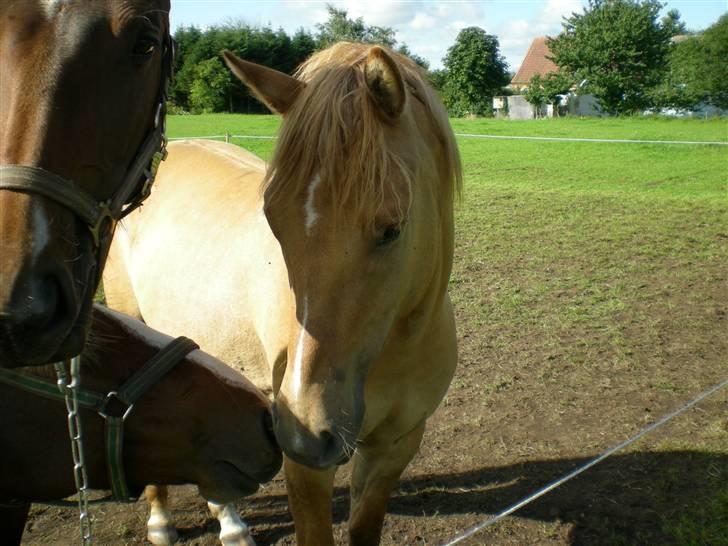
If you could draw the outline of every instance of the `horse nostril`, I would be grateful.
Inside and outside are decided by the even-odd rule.
[[[319,439],[321,448],[321,454],[320,458],[322,462],[329,464],[333,461],[339,458],[341,447],[341,443],[339,440],[338,436],[327,430],[321,431]]]
[[[60,283],[54,275],[47,275],[41,279],[31,281],[28,287],[28,291],[24,296],[24,301],[18,301],[18,324],[26,330],[37,331],[52,328],[53,325],[61,320],[64,313],[65,306]]]

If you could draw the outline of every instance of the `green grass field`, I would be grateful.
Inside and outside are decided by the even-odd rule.
[[[456,254],[451,286],[461,337],[461,365],[450,393],[469,393],[478,374],[478,391],[505,405],[518,396],[540,400],[543,414],[572,415],[573,425],[560,428],[562,445],[582,446],[590,435],[606,434],[591,446],[609,447],[643,424],[645,406],[656,408],[652,418],[728,375],[728,328],[725,321],[728,303],[728,146],[701,146],[458,139],[464,167],[463,197],[456,210]],[[728,535],[725,507],[728,496],[728,426],[717,402],[698,430],[684,429],[648,443],[647,451],[671,452],[687,448],[717,457],[714,472],[702,474],[695,491],[673,507],[660,501],[655,526],[644,538],[634,537],[617,525],[606,528],[599,543],[658,543],[666,538],[678,544],[707,544]],[[565,119],[522,122],[495,120],[452,120],[455,132],[501,135],[728,142],[728,120],[608,119]],[[171,116],[168,123],[170,137],[230,134],[275,135],[281,120],[276,116]],[[275,141],[234,140],[267,160]],[[477,370],[468,360],[505,362],[507,371]],[[562,456],[565,451],[543,444],[532,453],[546,459]],[[569,391],[571,407],[551,400],[555,387]],[[619,427],[620,433],[601,428],[601,420]],[[596,411],[592,430],[586,416]]]

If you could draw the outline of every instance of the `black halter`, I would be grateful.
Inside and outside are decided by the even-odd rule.
[[[114,222],[118,221],[140,206],[149,195],[160,163],[166,158],[166,103],[173,74],[176,43],[168,33],[165,38],[162,66],[162,75],[153,126],[138,150],[120,186],[110,199],[100,202],[69,180],[39,167],[20,165],[0,165],[0,189],[42,195],[68,208],[89,227],[97,255],[97,282],[100,278],[105,253],[110,243]]]
[[[105,394],[78,388],[76,392],[79,406],[94,411],[105,420],[105,446],[108,476],[113,500],[121,502],[133,502],[138,499],[131,497],[126,481],[123,464],[123,424],[132,411],[137,400],[192,351],[199,348],[195,342],[185,337],[180,337],[171,342],[161,350],[120,387]],[[30,374],[9,369],[0,368],[0,382],[41,396],[63,402],[66,394],[56,383]]]

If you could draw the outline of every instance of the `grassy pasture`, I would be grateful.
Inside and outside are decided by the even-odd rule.
[[[702,389],[728,376],[728,147],[495,140],[459,138],[465,176],[463,198],[457,207],[456,258],[450,286],[460,330],[461,364],[448,397],[432,423],[420,457],[407,476],[450,469],[446,476],[418,488],[448,489],[449,476],[474,472],[474,468],[524,464],[524,460],[550,461],[550,473],[530,477],[535,485],[566,465],[557,462],[596,454]],[[643,441],[595,479],[605,487],[581,489],[608,506],[579,517],[566,513],[579,503],[577,493],[554,495],[566,506],[551,506],[562,516],[514,518],[471,543],[538,543],[542,542],[631,543],[673,541],[683,544],[717,543],[728,539],[726,512],[728,492],[727,392],[704,404],[706,413],[688,415],[664,432]],[[568,119],[519,122],[492,120],[452,120],[455,132],[506,135],[657,140],[728,141],[728,124],[723,120],[614,119]],[[274,135],[280,121],[276,116],[215,116],[171,118],[170,136],[217,134]],[[622,466],[653,467],[652,459],[663,461],[671,471],[635,481],[634,487],[645,489],[640,501],[653,504],[649,515],[633,506],[634,500],[614,486],[608,473],[629,474]],[[435,536],[443,540],[456,528],[473,524],[482,513],[467,504],[480,497],[472,495],[458,508],[422,504],[424,514],[436,509],[448,513]],[[676,486],[675,475],[690,461],[712,468],[698,473],[691,494],[681,497],[679,512],[666,491]],[[235,140],[267,159],[274,145],[272,141]],[[406,524],[392,521],[385,533],[393,545],[404,539]],[[430,525],[417,518],[412,530]],[[609,511],[616,500],[626,507]],[[610,516],[623,524],[607,524]]]
[[[628,437],[709,386],[728,377],[728,147],[459,139],[464,171],[463,199],[456,206],[456,250],[450,290],[458,320],[460,363],[448,396],[430,421],[422,447],[390,503],[382,541],[384,545],[439,544]],[[728,394],[725,390],[658,431],[464,544],[524,545],[631,544],[728,545]],[[458,133],[625,139],[728,141],[728,122],[717,120],[607,119],[564,119],[521,122],[489,120],[452,120]],[[273,486],[239,507],[260,544],[293,544],[283,485],[278,479]],[[281,121],[275,116],[171,116],[168,123],[170,137],[230,134],[274,135]],[[174,498],[184,543],[215,544],[214,528],[199,498],[181,495]],[[146,507],[137,505],[133,521],[120,512],[101,513],[96,530],[120,527],[126,544],[142,537]],[[334,509],[337,537],[343,541],[347,506],[344,490],[337,489]],[[234,140],[267,160],[271,156],[273,140]],[[76,530],[72,511],[66,535]],[[348,471],[345,467],[338,485],[343,485]]]

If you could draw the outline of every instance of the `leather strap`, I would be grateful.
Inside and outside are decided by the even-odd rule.
[[[82,407],[96,412],[105,419],[105,444],[107,471],[113,500],[121,502],[135,502],[137,499],[130,496],[123,465],[123,450],[124,422],[131,413],[137,400],[157,383],[160,379],[180,362],[191,352],[199,347],[194,341],[180,336],[168,344],[138,370],[116,391],[111,391],[105,395],[84,389],[77,389],[78,404]],[[31,375],[10,369],[0,368],[0,382],[48,398],[61,402],[65,402],[65,395],[56,383]]]
[[[19,165],[0,165],[0,189],[4,189],[28,193],[38,193],[72,210],[88,225],[97,225],[103,214],[102,207],[98,201],[78,187],[72,182],[54,173],[38,167]]]

